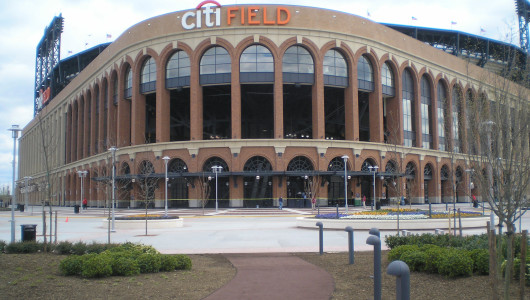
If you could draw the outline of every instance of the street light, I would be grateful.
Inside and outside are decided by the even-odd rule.
[[[16,203],[16,187],[15,183],[16,153],[16,141],[18,137],[18,134],[21,130],[18,125],[12,125],[12,127],[7,130],[12,131],[12,136],[14,141],[13,154],[13,171],[12,186],[12,190],[11,213],[11,243],[15,243],[15,222],[14,211]]]
[[[114,211],[115,205],[115,178],[116,174],[115,167],[115,154],[118,149],[116,147],[112,146],[112,147],[108,149],[112,154],[112,196],[111,203],[112,209],[111,207],[112,215],[112,226],[111,231],[114,232],[115,230],[115,209]]]
[[[168,202],[167,191],[168,173],[168,161],[171,159],[167,156],[164,156],[162,159],[164,160],[165,166],[165,217],[167,217],[168,211]]]
[[[369,171],[373,171],[373,198],[371,202],[371,209],[373,212],[375,199],[376,198],[375,189],[375,178],[378,167],[379,166],[369,166],[367,167],[371,170]]]
[[[215,201],[216,214],[218,211],[218,173],[222,171],[223,167],[221,166],[212,166],[212,169],[215,174],[216,193],[216,203]]]
[[[345,210],[347,214],[348,212],[347,187],[347,163],[348,157],[347,155],[343,155],[341,158],[343,159],[344,163],[344,187],[345,205]]]
[[[85,170],[81,171],[77,171],[78,174],[81,179],[81,189],[80,206],[79,206],[81,209],[82,205],[84,191],[83,186],[83,180],[86,176],[88,172]],[[81,213],[81,210],[79,210],[79,213]]]
[[[472,171],[473,173],[474,169],[466,169],[465,172],[468,173],[468,178],[469,182],[468,183],[469,195],[470,201],[472,202],[472,206],[474,204],[472,198],[471,185],[472,185],[471,181]]]

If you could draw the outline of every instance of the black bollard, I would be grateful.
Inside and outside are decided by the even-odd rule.
[[[381,272],[381,241],[379,237],[375,235],[370,235],[367,240],[366,243],[374,246],[374,300],[381,300],[382,279]]]
[[[410,271],[408,265],[402,261],[397,260],[390,263],[387,269],[387,274],[396,276],[396,300],[410,300]]]
[[[372,235],[376,236],[380,238],[380,232],[378,228],[372,228],[369,230],[369,234]]]
[[[323,223],[321,222],[317,222],[316,225],[317,226],[319,227],[319,254],[322,255],[323,253]]]
[[[336,206],[336,218],[339,219],[339,208],[337,203]]]
[[[345,229],[348,233],[349,254],[349,264],[354,264],[354,241],[353,232],[353,228],[349,226],[348,225]]]

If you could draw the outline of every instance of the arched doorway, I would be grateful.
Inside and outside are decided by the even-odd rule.
[[[427,203],[433,203],[431,202],[435,199],[432,199],[428,196],[431,195],[433,191],[433,187],[431,183],[432,182],[432,174],[433,176],[432,170],[432,166],[429,164],[427,164],[424,169],[424,202]]]
[[[445,164],[441,169],[440,174],[441,188],[441,192],[442,202],[444,203],[448,203],[452,202],[451,197],[451,184],[449,178],[449,172],[448,168]]]
[[[168,186],[170,198],[168,206],[172,208],[181,207],[189,207],[188,194],[188,189],[186,177],[182,176],[189,171],[186,164],[182,159],[176,158],[169,163],[168,168],[168,178],[169,176]],[[178,175],[178,176],[174,177],[172,176]]]
[[[267,159],[261,156],[253,156],[244,164],[244,172],[250,172],[258,174],[258,175],[244,177],[244,207],[272,207],[272,176],[269,174],[272,170],[272,165]]]
[[[130,174],[130,168],[129,163],[123,162],[120,167],[117,178],[117,185],[118,187],[116,193],[116,204],[118,208],[126,208],[130,206],[132,184],[131,183],[131,179],[129,178]]]
[[[300,208],[305,207],[311,207],[310,199],[311,199],[310,195],[307,195],[305,187],[308,186],[308,180],[310,180],[311,174],[314,169],[311,161],[307,158],[303,156],[297,156],[290,161],[287,168],[287,172],[296,172],[298,175],[290,176],[288,177],[287,186],[287,207],[296,207]]]
[[[158,182],[159,178],[155,174],[155,170],[153,165],[149,160],[145,160],[139,163],[138,170],[138,195],[137,200],[139,201],[138,206],[139,208],[143,208],[147,207],[150,208],[154,207],[155,191],[158,186]]]
[[[406,200],[406,204],[417,203],[420,201],[417,201],[418,189],[416,177],[416,166],[413,162],[409,162],[406,166],[405,174],[406,184],[405,188]]]
[[[374,183],[373,169],[377,166],[375,162],[371,159],[366,159],[363,163],[361,167],[361,172],[365,173],[359,179],[361,187],[361,193],[360,197],[361,199],[366,195],[366,202],[365,204],[370,206],[375,205]]]
[[[203,168],[203,172],[214,172],[214,169],[211,167],[220,167],[217,176],[217,185],[216,182],[215,174],[209,177],[209,188],[210,192],[208,197],[209,201],[206,203],[205,207],[212,208],[216,207],[216,191],[217,193],[217,204],[219,208],[225,208],[229,207],[229,177],[223,174],[229,172],[228,164],[222,159],[218,157],[211,157],[204,163]]]
[[[342,207],[345,207],[344,200],[344,160],[340,157],[334,157],[330,162],[328,166],[328,171],[332,171],[337,172],[329,177],[328,192],[328,206],[334,206],[338,205]],[[346,165],[347,170],[351,169]],[[348,197],[349,200],[352,197]],[[348,205],[349,203],[353,201],[349,201]]]

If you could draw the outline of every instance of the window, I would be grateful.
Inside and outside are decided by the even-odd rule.
[[[461,99],[461,95],[459,87],[454,87],[452,93],[452,122],[453,144],[453,148],[455,153],[460,153],[461,149],[460,138],[460,115]]]
[[[410,147],[415,146],[415,141],[414,120],[414,110],[413,112],[414,104],[414,89],[413,84],[412,77],[409,70],[405,70],[403,74],[403,89],[402,93],[403,101],[403,119],[404,141],[404,145]]]
[[[261,45],[251,45],[244,50],[240,58],[240,82],[244,83],[247,82],[274,82],[274,60],[270,50]]]
[[[446,89],[444,83],[440,81],[437,88],[437,105],[438,103],[437,111],[437,117],[439,140],[439,150],[446,151],[446,143],[445,136],[446,138],[445,129],[445,104],[447,100]]]
[[[432,149],[432,134],[430,129],[431,111],[431,88],[427,77],[423,75],[421,82],[421,109],[422,131],[422,147],[426,149]]]
[[[348,71],[347,64],[344,58],[340,52],[332,49],[328,51],[325,55],[323,63],[324,85],[327,85],[344,87],[348,86]]]
[[[392,97],[395,96],[395,91],[393,75],[392,70],[389,65],[388,63],[384,63],[381,72],[381,76],[382,88],[383,96],[388,96]]]
[[[190,61],[188,56],[186,52],[182,51],[177,51],[172,55],[167,64],[166,71],[166,88],[171,89],[181,87],[186,87],[190,85]]]
[[[200,84],[203,85],[208,84],[231,83],[231,59],[229,54],[227,50],[219,46],[215,46],[207,50],[202,57],[200,63]]]
[[[147,93],[156,91],[156,73],[157,73],[155,60],[151,57],[144,62],[141,73],[141,79],[140,92],[143,93]]]
[[[359,89],[361,90],[370,91],[374,91],[373,69],[371,64],[368,59],[364,56],[362,56],[359,60],[357,68],[358,76],[358,81]]]
[[[283,62],[283,79],[284,83],[300,83],[313,84],[314,80],[314,66],[313,59],[309,52],[304,48],[300,46],[292,46],[288,48],[284,54],[282,62]]]
[[[125,84],[124,97],[127,99],[131,99],[132,95],[132,71],[130,67],[128,67],[126,72],[125,79]]]

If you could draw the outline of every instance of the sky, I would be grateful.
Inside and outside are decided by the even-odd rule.
[[[0,92],[0,162],[0,188],[10,186],[12,182],[13,139],[9,130],[14,123],[23,128],[33,117],[33,95],[35,76],[35,65],[36,47],[54,16],[62,15],[64,19],[64,29],[61,41],[61,59],[99,44],[113,41],[128,28],[146,19],[167,13],[195,8],[202,0],[77,0],[20,0],[14,1],[0,0]],[[284,4],[308,6],[331,9],[357,15],[377,22],[456,30],[507,42],[512,42],[518,45],[518,25],[514,0],[454,0],[434,1],[412,0],[335,0],[317,1],[311,0],[277,1],[261,0],[217,0],[221,5],[244,4]]]

